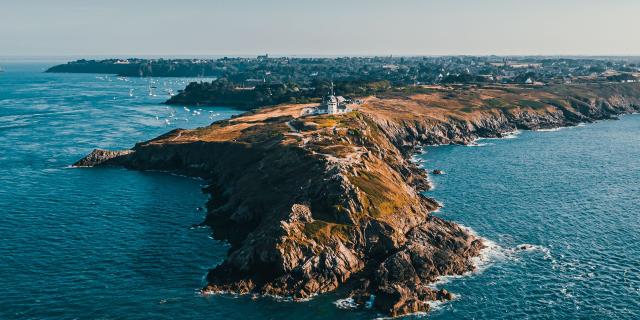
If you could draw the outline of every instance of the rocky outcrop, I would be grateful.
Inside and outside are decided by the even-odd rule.
[[[454,224],[430,215],[426,222],[417,226],[407,233],[406,243],[398,250],[388,256],[365,276],[361,278],[359,285],[353,292],[354,300],[363,305],[369,299],[372,293],[375,297],[374,304],[377,309],[392,316],[425,311],[429,310],[429,301],[444,300],[450,300],[453,296],[445,290],[435,290],[429,285],[442,276],[449,275],[458,275],[473,271],[475,267],[469,258],[477,256],[483,247],[481,240],[471,235]]]
[[[431,94],[402,97],[371,98],[352,113],[300,117],[302,106],[295,105],[267,108],[194,130],[176,130],[155,139],[138,144],[130,151],[119,153],[95,151],[76,165],[119,165],[138,170],[162,170],[202,177],[210,183],[204,191],[211,195],[204,225],[210,226],[216,239],[228,241],[231,247],[225,260],[208,272],[206,292],[258,293],[303,299],[344,286],[359,306],[364,306],[375,295],[373,306],[384,313],[395,316],[429,309],[429,301],[451,299],[451,293],[428,286],[441,276],[461,274],[475,270],[471,260],[483,249],[482,241],[455,224],[430,215],[439,205],[421,193],[429,188],[427,173],[408,159],[422,145],[470,143],[480,137],[500,137],[519,129],[549,128],[611,118],[619,114],[640,111],[640,86],[552,87],[537,90],[512,88],[455,91],[435,91]]]
[[[110,160],[111,161],[115,159],[121,160],[132,153],[132,150],[123,150],[115,151],[100,149],[94,149],[92,152],[72,165],[74,167],[91,167],[110,164]]]

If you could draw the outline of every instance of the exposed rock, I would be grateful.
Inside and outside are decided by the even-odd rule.
[[[434,169],[431,173],[435,175],[442,175],[446,173],[442,170],[436,169]]]
[[[115,151],[99,149],[94,149],[92,152],[72,165],[75,167],[91,167],[112,164],[110,163],[116,164],[113,160],[118,158],[122,158],[131,154],[134,150],[121,150]]]
[[[459,91],[460,101],[449,91],[403,97],[372,98],[348,114],[310,116],[298,120],[301,108],[295,105],[266,108],[195,130],[175,130],[155,139],[137,144],[132,152],[114,153],[95,151],[76,165],[118,164],[132,169],[172,171],[204,178],[211,184],[203,190],[211,195],[204,224],[211,227],[215,238],[227,241],[232,245],[225,260],[208,273],[206,291],[280,295],[302,299],[347,285],[349,294],[362,307],[375,295],[374,307],[393,316],[429,310],[429,301],[452,299],[451,293],[429,287],[439,276],[464,274],[473,270],[472,258],[478,255],[483,247],[482,241],[454,224],[430,215],[440,205],[421,193],[429,188],[426,171],[408,160],[419,146],[441,144],[468,144],[480,137],[500,137],[519,129],[551,128],[611,118],[616,115],[640,110],[640,85],[621,86],[593,86],[548,87],[541,89],[493,88],[478,92]],[[486,108],[478,97],[517,103],[525,97],[538,100],[544,107],[536,109],[516,104],[508,108]]]

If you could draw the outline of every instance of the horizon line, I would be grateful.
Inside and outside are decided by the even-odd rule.
[[[434,58],[441,57],[546,57],[589,58],[640,58],[640,53],[636,54],[543,54],[536,53],[532,54],[503,54],[493,53],[471,54],[459,54],[455,53],[449,54],[382,54],[378,53],[356,54],[324,54],[296,53],[267,53],[259,53],[207,54],[145,54],[122,53],[104,54],[32,54],[19,55],[9,54],[0,54],[0,59],[67,59],[100,58],[104,59],[115,58],[145,58],[149,57],[156,58],[220,58],[227,57],[232,58],[239,57],[237,58],[255,57],[267,54],[271,57],[312,58],[370,57],[430,57]]]

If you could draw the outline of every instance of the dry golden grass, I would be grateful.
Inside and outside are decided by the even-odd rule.
[[[366,97],[364,104],[353,107],[354,111],[391,122],[412,121],[418,119],[438,121],[447,121],[451,119],[476,121],[487,114],[501,112],[508,109],[512,112],[531,112],[540,113],[556,111],[558,107],[571,109],[570,97],[577,96],[593,100],[600,96],[614,96],[623,92],[625,96],[640,90],[637,84],[626,84],[604,85],[564,85],[541,87],[502,85],[480,88],[472,86],[422,86],[423,91],[414,94],[392,93],[377,97]],[[313,122],[318,125],[316,130],[307,130],[299,133],[292,130],[285,124],[288,118],[300,118],[303,109],[318,104],[285,104],[252,111],[232,119],[215,123],[207,127],[177,132],[159,138],[151,143],[164,142],[176,143],[198,141],[221,141],[250,140],[246,135],[257,130],[247,130],[253,126],[267,124],[274,129],[286,135],[286,143],[294,143],[320,131],[326,133],[337,128],[350,128],[354,113],[335,115],[321,115],[305,116],[304,122]]]
[[[280,105],[272,107],[260,109],[256,110],[255,113],[249,113],[243,116],[235,118],[230,120],[230,122],[258,122],[263,121],[267,119],[277,117],[290,116],[295,118],[299,117],[303,109],[309,107],[313,106],[317,106],[319,104],[292,104]]]

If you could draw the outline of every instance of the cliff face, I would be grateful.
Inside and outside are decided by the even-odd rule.
[[[206,178],[210,185],[204,190],[211,195],[205,224],[211,227],[215,238],[228,241],[231,248],[224,262],[209,271],[206,292],[260,293],[305,298],[345,285],[356,303],[362,306],[374,295],[374,307],[387,314],[396,315],[429,310],[428,301],[452,298],[445,290],[436,291],[428,286],[440,276],[460,274],[473,270],[472,258],[478,255],[483,247],[482,241],[454,224],[428,214],[438,207],[435,201],[421,195],[429,186],[426,173],[408,160],[418,146],[449,143],[466,144],[479,137],[498,137],[518,129],[550,128],[609,118],[619,114],[640,111],[640,85],[563,86],[537,89],[522,88],[438,89],[431,93],[410,96],[394,95],[370,99],[349,114],[299,117],[302,105],[279,106],[247,113],[239,117],[194,130],[175,130],[155,139],[136,145],[131,152],[113,153],[96,151],[77,165],[118,165],[141,170],[167,170]]]

